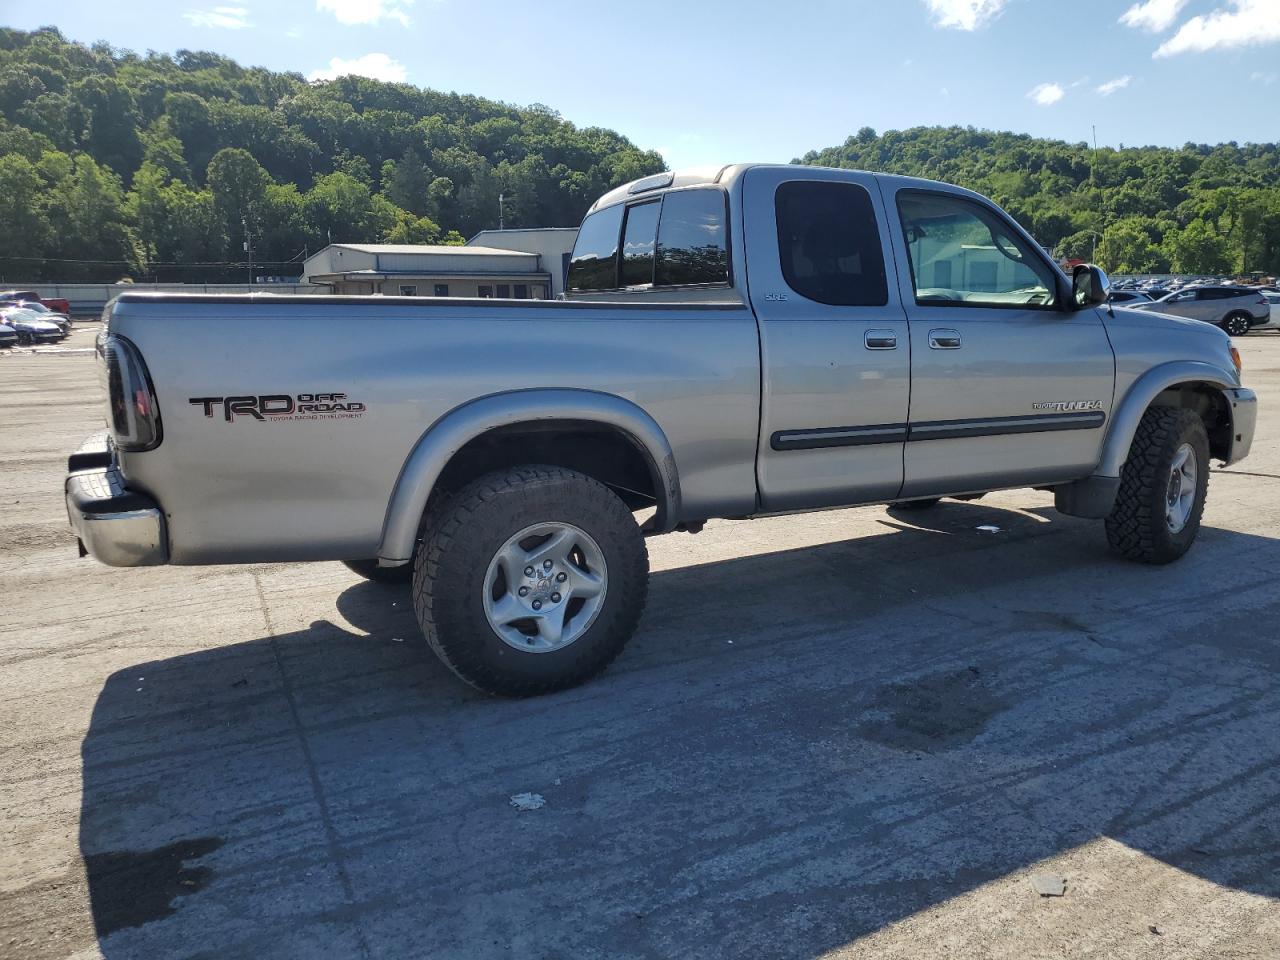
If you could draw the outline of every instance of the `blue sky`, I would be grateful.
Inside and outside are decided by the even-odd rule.
[[[3,1],[0,22],[25,29],[52,23],[70,38],[142,50],[208,49],[254,64],[316,76],[349,71],[524,104],[546,103],[577,124],[610,126],[647,148],[660,149],[673,166],[748,160],[785,161],[812,149],[835,144],[865,125],[881,131],[918,125],[967,124],[1081,141],[1096,123],[1099,143],[1180,145],[1185,142],[1280,140],[1280,0],[806,0],[622,4],[473,0],[132,0],[128,3]]]

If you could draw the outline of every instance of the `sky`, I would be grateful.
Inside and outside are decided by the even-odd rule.
[[[643,4],[435,0],[129,0],[124,3],[0,0],[0,24],[16,27],[56,26],[71,39],[143,51],[212,50],[242,62],[317,78],[352,73],[483,96],[515,104],[545,103],[579,126],[606,126],[665,156],[670,167],[749,161],[787,161],[808,151],[838,144],[864,126],[883,131],[921,125],[971,125],[1080,142],[1096,133],[1100,146],[1280,141],[1280,0],[816,0],[715,2],[652,0]]]

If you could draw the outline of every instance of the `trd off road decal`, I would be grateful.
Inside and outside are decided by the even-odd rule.
[[[262,395],[189,398],[189,403],[202,407],[205,417],[213,419],[219,412],[226,422],[233,422],[238,418],[248,418],[258,421],[284,421],[354,419],[362,417],[367,408],[364,403],[349,400],[344,393],[331,392],[327,393],[303,393],[295,395]]]

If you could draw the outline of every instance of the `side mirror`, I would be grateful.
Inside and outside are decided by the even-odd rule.
[[[1095,265],[1077,265],[1073,272],[1073,299],[1076,309],[1083,309],[1107,303],[1110,295],[1110,282],[1105,272]]]

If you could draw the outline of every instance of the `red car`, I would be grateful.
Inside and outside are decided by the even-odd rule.
[[[33,290],[9,290],[0,292],[0,301],[34,301],[42,304],[54,312],[70,316],[70,302],[64,298],[42,298]]]

